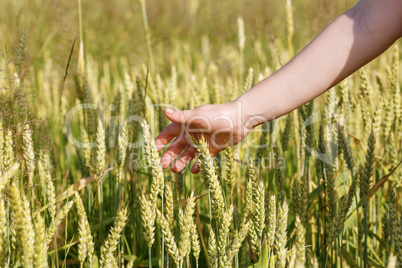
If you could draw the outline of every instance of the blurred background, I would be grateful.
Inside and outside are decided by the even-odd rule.
[[[169,0],[165,1],[147,0],[148,21],[152,36],[153,49],[161,52],[157,57],[164,57],[168,66],[171,52],[175,42],[184,42],[192,50],[201,50],[203,37],[208,37],[210,45],[210,57],[214,58],[225,53],[224,46],[237,40],[237,17],[244,18],[246,37],[246,56],[248,52],[247,47],[253,47],[256,40],[261,41],[263,51],[271,42],[271,35],[275,36],[279,46],[286,41],[286,33],[285,0],[267,0],[240,1],[228,0]],[[15,50],[24,29],[28,36],[27,59],[38,64],[46,57],[51,57],[53,61],[64,70],[74,39],[79,37],[78,1],[56,0],[2,0],[0,6],[0,42]],[[82,16],[85,45],[85,52],[101,63],[112,58],[126,57],[131,65],[137,65],[147,60],[146,43],[140,1],[110,0],[90,1],[82,0]],[[294,47],[298,50],[305,45],[336,16],[350,8],[357,1],[345,0],[336,1],[324,0],[304,0],[292,2],[294,15]],[[191,57],[191,51],[186,51],[186,56]]]

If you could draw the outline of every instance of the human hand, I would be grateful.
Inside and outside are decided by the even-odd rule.
[[[244,139],[251,131],[254,126],[251,121],[241,115],[241,109],[237,102],[232,102],[224,104],[204,105],[191,110],[174,110],[170,108],[165,108],[165,116],[173,122],[163,130],[156,139],[155,143],[159,151],[165,147],[171,140],[175,139],[164,153],[161,160],[162,167],[165,169],[171,166],[172,171],[177,173],[183,170],[197,154],[197,150],[193,145],[189,136],[190,135],[198,139],[203,135],[209,145],[210,152],[212,156],[225,149],[226,147],[235,145]],[[195,163],[191,169],[191,173],[199,173],[199,167]]]

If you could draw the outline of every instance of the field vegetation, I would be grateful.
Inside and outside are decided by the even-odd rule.
[[[285,116],[259,126],[243,142],[211,158],[205,139],[192,139],[199,153],[197,159],[201,172],[194,176],[188,168],[178,174],[162,169],[153,138],[170,122],[163,115],[164,108],[190,109],[206,103],[224,103],[232,100],[281,67],[335,17],[353,5],[353,1],[310,1],[179,0],[101,1],[2,0],[0,8],[0,267],[398,267],[402,267],[402,220],[401,207],[402,185],[402,109],[400,40],[381,56],[321,96]]]

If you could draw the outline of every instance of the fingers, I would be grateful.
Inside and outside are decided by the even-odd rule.
[[[200,170],[199,166],[197,162],[195,162],[192,167],[191,170],[192,173],[195,174],[199,173],[200,171]]]
[[[206,114],[202,112],[203,110],[201,106],[191,110],[174,110],[170,108],[166,108],[165,111],[165,116],[170,120],[175,123],[185,125],[188,130],[206,129],[211,126],[210,125],[210,120]],[[195,131],[198,132],[200,131]]]
[[[191,173],[196,174],[198,174],[200,172],[200,168],[197,161],[192,165],[191,169]],[[219,152],[211,152],[211,157],[213,157]]]
[[[174,123],[183,124],[187,123],[190,119],[191,115],[193,114],[192,110],[174,110],[170,108],[166,108],[165,111],[165,116]]]
[[[174,141],[164,153],[161,159],[161,164],[164,169],[168,168],[173,162],[180,154],[184,148],[186,148],[189,144],[187,138],[184,134],[182,134]]]
[[[190,145],[184,152],[175,162],[172,168],[172,171],[176,173],[177,173],[183,170],[194,158],[197,153],[197,149]]]
[[[194,114],[193,110],[174,110],[170,108],[166,108],[165,113],[166,117],[173,122],[164,129],[158,136],[155,140],[155,144],[159,152],[162,149],[172,140],[178,136],[183,132],[185,127],[190,130],[189,126],[185,126],[184,124],[191,121],[192,115]]]
[[[180,125],[176,123],[172,123],[166,127],[158,136],[155,140],[155,144],[157,148],[158,152],[166,146],[169,142],[175,138],[180,135],[181,131],[181,125]]]

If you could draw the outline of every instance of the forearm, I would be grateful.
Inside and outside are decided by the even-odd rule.
[[[235,102],[242,105],[242,114],[248,118],[253,117],[251,124],[254,126],[286,114],[321,94],[338,83],[384,51],[396,40],[402,35],[401,5],[398,1],[382,0],[361,1],[354,7],[340,16],[323,30],[316,38],[288,63],[278,71],[258,84],[245,94],[238,98]],[[387,10],[381,13],[382,8]]]

